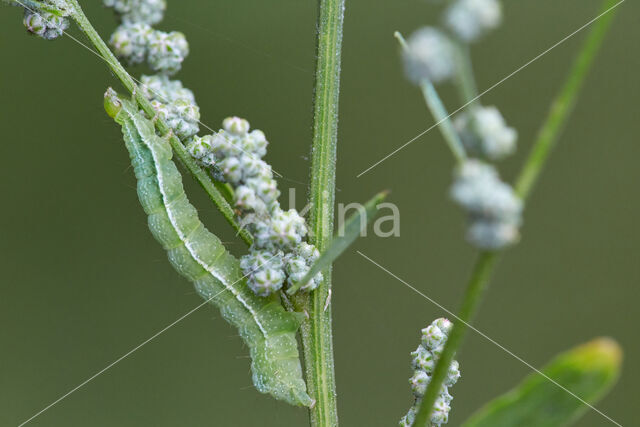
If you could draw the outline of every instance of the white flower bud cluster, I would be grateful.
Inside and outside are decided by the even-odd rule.
[[[419,84],[426,80],[437,83],[450,79],[459,71],[453,42],[450,36],[465,43],[474,41],[487,32],[500,24],[502,19],[502,8],[499,0],[451,0],[450,4],[444,12],[442,30],[432,27],[424,27],[416,31],[408,38],[406,49],[403,49],[403,55],[405,70],[408,79],[415,84]]]
[[[148,55],[147,60],[150,67],[155,71],[164,74],[172,75],[179,71],[185,58],[189,52],[189,46],[185,36],[181,32],[173,31],[168,33],[162,31],[154,30],[148,44]]]
[[[444,33],[437,29],[432,27],[425,27],[418,30],[411,35],[407,41],[407,49],[403,50],[403,57],[406,74],[409,80],[415,84],[419,84],[426,79],[436,83],[449,79],[455,73],[455,61],[451,46],[451,42]]]
[[[68,27],[69,23],[67,19],[49,12],[43,11],[32,11],[25,8],[24,19],[24,25],[29,32],[47,40],[52,40],[61,36]]]
[[[187,140],[197,134],[199,130],[200,115],[200,111],[195,101],[194,95],[192,91],[184,87],[180,81],[176,80],[170,80],[166,75],[153,75],[151,76],[142,76],[141,81],[144,93],[151,101],[158,114],[167,124],[181,140]]]
[[[451,192],[452,198],[467,211],[469,222],[467,237],[470,243],[481,249],[488,250],[497,250],[508,246],[518,241],[523,206],[521,201],[509,185],[501,181],[497,172],[494,167],[478,160],[466,160],[456,172],[455,180]]]
[[[407,413],[400,421],[399,426],[404,427],[409,427],[413,426],[417,412],[432,376],[437,361],[441,354],[448,336],[453,326],[447,318],[439,318],[422,330],[422,338],[421,343],[415,351],[411,353],[414,373],[409,381],[415,400],[414,404]],[[438,426],[448,423],[448,415],[451,408],[450,404],[453,398],[449,393],[449,388],[455,384],[460,376],[459,363],[454,360],[449,367],[446,377],[439,395],[434,405],[434,409],[431,415],[429,427]]]
[[[305,242],[300,242],[291,253],[285,257],[286,264],[285,269],[288,276],[287,281],[290,286],[292,286],[302,280],[307,274],[311,266],[316,262],[320,255],[318,250],[315,246]],[[303,291],[310,291],[317,288],[320,284],[323,278],[322,273],[318,273],[305,285],[300,289]]]
[[[281,289],[286,278],[284,270],[284,254],[280,251],[273,251],[256,249],[241,258],[240,265],[243,271],[248,277],[247,283],[256,295],[263,296],[267,296]]]
[[[147,54],[147,46],[153,30],[147,23],[127,23],[118,27],[112,34],[110,39],[110,43],[117,57],[126,59],[130,65],[140,64],[145,61]]]
[[[468,89],[475,85],[469,63],[464,57],[466,53],[458,46],[463,43],[470,43],[500,24],[502,17],[502,8],[499,0],[450,0],[443,17],[443,31],[430,27],[419,29],[408,39],[403,54],[405,69],[408,79],[417,85],[426,82],[438,83],[456,76],[459,80],[459,90],[469,99]],[[451,193],[454,200],[467,211],[469,220],[467,238],[474,246],[486,250],[500,250],[518,241],[522,212],[522,203],[509,185],[501,181],[494,167],[472,158],[458,168]],[[500,111],[495,106],[485,107],[469,101],[465,110],[453,120],[453,125],[464,147],[465,154],[493,161],[499,160],[513,153],[516,149],[517,131],[507,125]]]
[[[69,22],[66,17],[70,14],[68,9],[68,5],[62,0],[42,0],[38,2],[27,0],[21,0],[20,2],[8,1],[7,3],[12,6],[24,7],[24,14],[23,23],[27,31],[46,40],[52,40],[60,37],[69,26]]]
[[[260,217],[268,215],[274,208],[280,193],[277,188],[270,165],[263,160],[268,142],[263,132],[259,130],[250,130],[249,124],[246,120],[236,117],[229,117],[223,121],[223,129],[214,134],[201,137],[195,137],[188,142],[187,147],[192,156],[205,166],[212,168],[217,172],[217,178],[232,185],[236,191],[235,205],[242,211]]]
[[[146,61],[152,70],[161,74],[172,75],[179,71],[184,60],[190,51],[184,34],[174,31],[169,33],[153,29],[150,25],[144,22],[125,22],[115,30],[110,39],[110,43],[117,57],[125,60],[131,65],[139,64]]]
[[[469,153],[484,157],[490,160],[499,160],[515,152],[517,137],[517,131],[513,128],[507,126],[503,117],[499,110],[495,106],[486,107],[480,106],[471,108],[457,116],[454,121],[454,125],[459,134],[462,141]]]
[[[168,33],[153,29],[151,25],[161,22],[166,6],[166,0],[102,0],[105,6],[113,8],[121,20],[121,24],[113,33],[110,39],[110,43],[117,57],[124,59],[131,65],[145,62],[158,74],[141,77],[141,88],[146,97],[150,100],[159,117],[171,128],[176,136],[185,142],[199,132],[200,114],[193,92],[186,88],[177,80],[170,80],[169,77],[178,71],[189,50],[185,36],[179,32]]]
[[[121,25],[115,30],[110,39],[110,43],[117,57],[125,60],[131,65],[139,64],[146,61],[150,68],[157,73],[165,75],[172,75],[179,71],[185,58],[189,52],[189,46],[183,33],[175,31],[167,32],[156,30],[151,26],[162,20],[166,5],[166,0],[103,0],[105,6],[113,8],[121,19]]]
[[[501,3],[497,0],[455,0],[448,8],[445,12],[444,19],[445,25],[460,39],[466,42],[473,42],[492,29],[496,28],[502,22],[502,10]]]
[[[263,132],[259,130],[251,130],[248,121],[237,117],[229,117],[223,121],[223,128],[213,135],[192,138],[187,145],[188,152],[203,165],[211,169],[217,179],[228,183],[234,188],[234,205],[238,210],[242,224],[254,235],[254,241],[249,254],[241,258],[241,265],[247,277],[248,284],[257,295],[265,296],[281,289],[285,283],[292,286],[303,278],[319,256],[318,249],[304,241],[308,231],[306,222],[295,209],[284,211],[277,200],[280,194],[270,165],[261,158],[266,155],[268,142]],[[301,289],[307,291],[315,289],[323,279],[320,272]],[[260,268],[261,262],[270,257],[272,261],[263,263]]]
[[[265,296],[281,289],[285,283],[291,286],[303,279],[319,255],[316,248],[304,241],[308,231],[306,222],[295,209],[283,211],[278,201],[280,194],[270,165],[262,159],[266,154],[268,142],[263,132],[251,129],[247,121],[237,117],[230,117],[224,120],[222,129],[212,135],[198,136],[200,113],[192,91],[184,87],[180,81],[170,80],[168,76],[178,71],[188,52],[188,46],[183,35],[177,32],[167,33],[155,30],[150,26],[161,20],[166,6],[165,0],[103,0],[105,5],[113,8],[121,18],[122,23],[111,36],[111,44],[116,55],[132,64],[146,63],[159,74],[141,77],[142,91],[151,102],[159,116],[185,144],[188,151],[199,163],[209,169],[215,179],[229,184],[234,189],[234,203],[242,225],[254,235],[254,241],[249,254],[241,258],[241,266],[247,277],[248,286],[258,295]],[[323,279],[320,272],[301,289],[308,291],[315,289]]]
[[[159,23],[162,19],[167,5],[165,0],[102,0],[105,6],[113,8],[120,18],[125,23],[145,23],[151,25]]]

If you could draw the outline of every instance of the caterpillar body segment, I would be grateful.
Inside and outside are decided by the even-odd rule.
[[[206,229],[199,219],[196,209],[190,203],[184,191],[181,176],[172,158],[172,150],[168,139],[157,136],[154,124],[140,111],[135,103],[119,96],[111,89],[105,95],[105,109],[121,127],[137,180],[137,191],[140,202],[147,216],[150,231],[167,252],[170,262],[179,273],[193,283],[198,293],[220,309],[223,318],[238,329],[240,335],[249,348],[252,361],[252,375],[254,384],[258,390],[294,405],[311,406],[312,400],[306,392],[297,346],[296,333],[301,321],[299,314],[285,311],[276,295],[267,298],[256,296],[248,287],[237,259],[228,252],[217,237]]]

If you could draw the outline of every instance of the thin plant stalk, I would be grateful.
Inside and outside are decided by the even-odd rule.
[[[465,45],[459,40],[455,40],[453,43],[454,52],[456,60],[456,86],[463,104],[469,104],[468,107],[472,109],[476,107],[479,101],[477,87],[474,76],[469,47]]]
[[[451,118],[432,83],[428,80],[424,80],[420,85],[424,98],[428,107],[436,121],[441,132],[445,140],[456,160],[460,164],[464,162],[467,158],[464,146],[458,134],[453,125]]]
[[[356,239],[366,230],[367,224],[377,216],[379,205],[386,197],[389,193],[385,191],[378,194],[371,199],[360,209],[348,218],[344,224],[342,224],[337,234],[301,280],[289,288],[286,292],[289,296],[295,294],[318,274],[324,270],[343,254],[346,249],[353,244]]]
[[[561,91],[555,100],[516,182],[515,190],[522,200],[526,201],[549,155],[570,115],[584,81],[615,15],[612,9],[618,1],[612,0],[604,0],[603,11],[611,11],[611,13],[603,14],[599,20],[595,22],[576,59]],[[480,304],[499,257],[499,253],[482,251],[478,256],[470,278],[456,322],[446,343],[415,419],[414,425],[419,426],[427,424],[449,367],[468,329],[467,324],[472,321]]]
[[[247,245],[251,245],[252,237],[248,231],[240,226],[235,219],[234,211],[223,195],[216,186],[205,170],[197,164],[187,151],[181,141],[171,132],[169,127],[162,119],[158,117],[155,109],[135,81],[115,57],[94,28],[82,10],[77,0],[67,0],[73,9],[71,16],[81,30],[88,38],[97,51],[99,56],[105,61],[125,88],[132,94],[138,104],[147,115],[155,119],[156,127],[163,136],[169,136],[170,143],[176,156],[193,177],[201,186],[229,224],[236,230],[238,234]]]
[[[421,82],[420,87],[427,106],[436,122],[447,144],[458,163],[463,163],[467,156],[462,142],[453,125],[451,117],[433,85],[429,80],[426,79]],[[403,50],[408,48],[406,41],[400,32],[396,31],[394,35]]]
[[[310,199],[311,208],[309,221],[311,233],[310,240],[322,254],[332,240],[334,221],[335,180],[340,72],[345,0],[320,0],[318,17],[317,56],[314,95],[314,112]],[[298,310],[303,310],[310,317],[302,324],[301,331],[305,362],[306,380],[309,393],[315,401],[315,405],[310,409],[310,422],[313,427],[338,426],[332,334],[331,301],[331,266],[323,270],[323,281],[316,290],[309,294],[296,296],[294,302]]]
[[[560,134],[577,101],[577,96],[583,86],[586,77],[601,46],[616,12],[612,9],[611,13],[602,16],[592,29],[583,47],[575,61],[573,68],[562,90],[553,103],[546,120],[539,132],[536,141],[529,154],[528,160],[524,166],[515,185],[515,191],[522,199],[526,199],[530,193],[542,170],[550,153],[557,142]],[[610,10],[619,3],[613,0],[606,0],[603,7],[604,11]]]

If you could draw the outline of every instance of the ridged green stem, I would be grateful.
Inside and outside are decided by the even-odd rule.
[[[246,244],[251,246],[252,238],[249,232],[241,227],[235,220],[235,215],[232,208],[203,168],[199,166],[186,150],[180,139],[173,135],[165,122],[157,116],[156,111],[149,100],[145,97],[136,82],[123,67],[93,27],[76,0],[67,0],[73,9],[72,17],[113,72],[127,90],[131,92],[142,110],[150,117],[156,117],[156,127],[162,135],[170,135],[170,143],[176,156],[189,172],[201,186],[230,225],[235,229]]]
[[[333,235],[335,187],[335,173],[338,121],[338,108],[342,41],[345,0],[320,0],[318,17],[317,56],[314,95],[314,113],[310,199],[311,206],[310,217],[311,242],[316,245],[320,253],[324,252]],[[313,293],[298,295],[294,300],[297,308],[306,312],[310,317],[302,325],[301,332],[304,351],[306,378],[309,393],[315,401],[315,405],[310,409],[310,422],[313,427],[326,427],[338,425],[332,334],[331,305],[331,266],[323,271],[323,281]]]
[[[559,135],[571,112],[584,81],[615,15],[613,8],[619,4],[619,0],[604,0],[601,17],[595,22],[576,59],[562,89],[556,98],[517,180],[515,190],[522,200],[526,201]],[[473,320],[499,257],[498,252],[481,252],[477,259],[468,284],[459,313],[436,367],[414,422],[414,426],[423,426],[427,424],[449,367],[468,329],[467,324]]]

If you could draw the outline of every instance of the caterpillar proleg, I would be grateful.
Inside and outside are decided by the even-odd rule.
[[[172,160],[172,150],[168,140],[157,135],[152,121],[139,111],[136,103],[119,96],[110,88],[105,95],[105,110],[122,128],[125,144],[128,149],[137,180],[137,189],[140,202],[148,218],[149,228],[156,239],[168,253],[169,261],[179,273],[192,282],[200,295],[218,307],[223,317],[238,329],[241,337],[250,349],[253,383],[258,390],[294,405],[311,406],[312,400],[307,393],[297,348],[296,333],[301,321],[300,315],[285,310],[281,304],[278,296],[262,297],[256,296],[248,287],[237,259],[230,254],[215,235],[208,231],[199,219],[196,209],[189,202],[183,188],[181,176]]]

